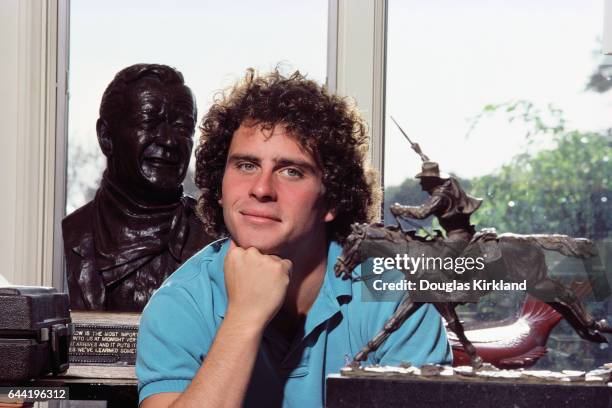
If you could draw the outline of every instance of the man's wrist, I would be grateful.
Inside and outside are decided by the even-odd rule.
[[[264,319],[251,313],[246,314],[240,311],[228,307],[224,318],[223,325],[239,329],[241,333],[255,337],[261,337],[265,328],[266,324]]]

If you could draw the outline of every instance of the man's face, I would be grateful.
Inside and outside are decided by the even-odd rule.
[[[112,160],[116,180],[127,186],[146,190],[165,191],[175,191],[182,183],[186,174],[192,149],[195,118],[195,105],[191,94],[187,88],[181,85],[168,86],[152,80],[145,79],[128,88],[125,95],[125,110],[121,117],[109,124],[113,142]]]
[[[310,153],[304,150],[294,137],[287,133],[284,127],[279,125],[272,130],[264,130],[258,125],[249,127],[243,123],[234,133],[229,150],[222,185],[222,197],[219,201],[222,206],[225,224],[235,242],[243,248],[255,247],[264,253],[287,257],[296,251],[307,249],[312,242],[325,242],[325,223],[334,220],[334,214],[327,209],[324,200],[324,187],[322,183],[321,172]]]
[[[434,188],[439,184],[439,180],[435,178],[427,177],[423,177],[421,178],[420,179],[420,183],[422,190],[426,192],[431,193]]]

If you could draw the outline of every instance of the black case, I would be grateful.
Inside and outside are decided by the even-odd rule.
[[[11,287],[0,287],[0,383],[17,382],[26,380],[50,373],[56,374],[64,372],[68,369],[68,351],[74,328],[70,316],[68,294],[59,293],[53,288],[37,287],[13,286]]]

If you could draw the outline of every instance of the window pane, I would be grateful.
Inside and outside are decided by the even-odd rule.
[[[453,173],[468,193],[486,199],[472,219],[477,228],[496,227],[498,232],[533,233],[561,233],[595,240],[602,254],[598,270],[610,269],[610,232],[612,228],[611,193],[612,82],[605,66],[612,64],[600,55],[603,6],[602,0],[568,1],[449,1],[389,0],[387,66],[386,113],[396,118],[409,135],[431,159],[439,163],[442,171]],[[391,121],[387,119],[385,137],[385,219],[390,223],[389,205],[396,201],[412,205],[423,203],[427,198],[413,177],[421,169],[421,161]],[[566,322],[561,322],[553,331],[547,356],[538,363],[538,367],[569,368],[592,368],[611,359],[610,349],[580,339]],[[476,306],[463,308],[463,319],[492,320],[511,318],[520,311],[523,294],[510,293],[489,295]],[[550,256],[547,267],[560,279],[572,279],[586,276],[580,267]],[[590,294],[588,308],[598,318],[612,318],[610,299],[596,302]],[[432,229],[430,218],[424,224]]]
[[[170,1],[152,0],[106,1],[72,0],[70,17],[69,150],[66,212],[69,213],[92,199],[105,165],[105,160],[99,149],[95,128],[100,101],[105,88],[119,70],[135,63],[161,63],[175,67],[183,73],[187,84],[195,94],[198,105],[199,120],[207,112],[216,91],[231,85],[243,76],[246,68],[253,67],[262,71],[269,71],[281,62],[284,71],[298,69],[316,81],[325,82],[327,38],[327,0],[301,1],[263,0],[255,2],[242,0],[228,2],[192,0]],[[185,182],[186,193],[196,194],[190,171]]]

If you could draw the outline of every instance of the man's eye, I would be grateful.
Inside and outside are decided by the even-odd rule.
[[[148,118],[150,119],[143,119],[139,122],[141,126],[147,128],[152,127],[156,125],[157,121],[154,119]]]
[[[291,178],[301,178],[303,177],[303,173],[300,171],[294,168],[286,168],[282,170],[281,173]]]
[[[173,125],[174,128],[182,132],[191,132],[192,130],[192,128],[188,125],[184,123],[179,122],[175,122]]]
[[[256,170],[256,166],[252,163],[244,162],[246,163],[238,163],[236,167],[241,171],[248,173],[250,173]]]

